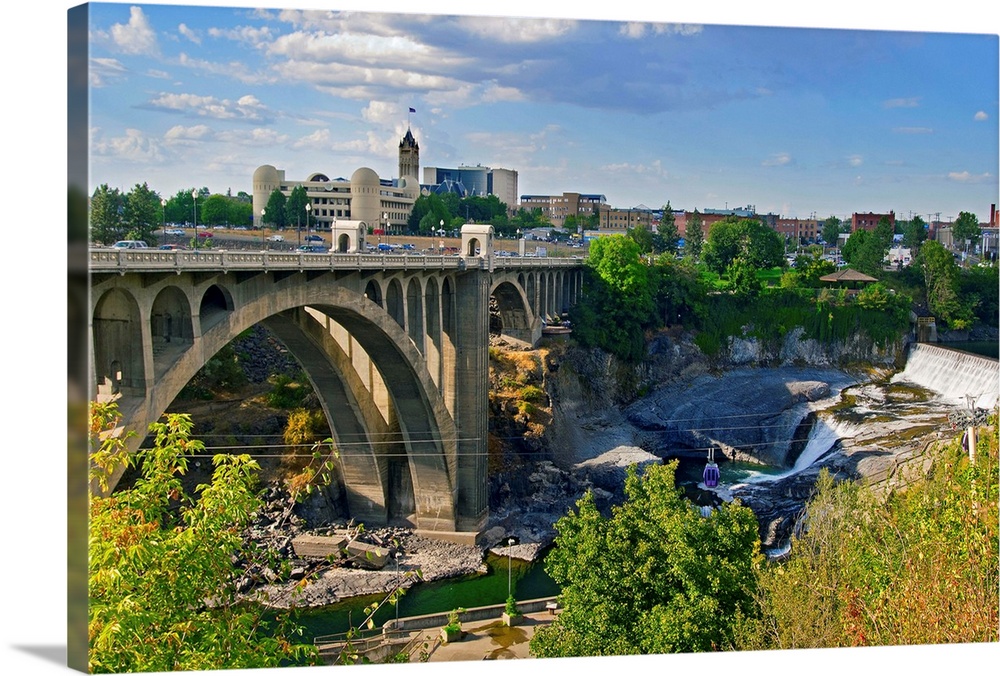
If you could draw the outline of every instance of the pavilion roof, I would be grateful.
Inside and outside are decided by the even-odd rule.
[[[833,273],[820,277],[820,281],[825,282],[874,282],[879,281],[875,278],[850,268],[845,268]]]

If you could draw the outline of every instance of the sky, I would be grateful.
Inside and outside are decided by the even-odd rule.
[[[143,181],[163,196],[201,186],[215,193],[250,191],[253,171],[264,163],[283,169],[288,180],[303,180],[314,171],[345,178],[364,165],[385,178],[396,177],[398,143],[409,126],[420,145],[422,167],[485,166],[517,170],[519,194],[598,193],[613,207],[725,209],[752,206],[757,212],[804,218],[874,211],[948,221],[969,210],[985,221],[998,194],[998,35],[974,21],[964,32],[930,32],[888,22],[861,29],[725,25],[725,16],[666,24],[667,13],[649,20],[600,20],[563,11],[553,18],[454,14],[455,9],[386,11],[300,10],[298,4],[277,1],[277,9],[151,4],[92,4],[89,36],[90,190],[103,183],[126,190]]]
[[[253,169],[265,162],[286,169],[290,178],[317,170],[345,176],[363,164],[389,176],[409,106],[424,165],[482,164],[519,170],[522,192],[600,191],[615,206],[664,202],[687,208],[750,204],[800,214],[891,209],[952,215],[971,208],[982,218],[997,197],[997,49],[1000,9],[978,0],[910,4],[900,13],[898,3],[704,0],[668,6],[643,0],[585,3],[562,0],[505,0],[501,8],[442,0],[423,0],[418,11],[436,14],[437,39],[412,19],[402,36],[371,25],[338,34],[352,57],[409,46],[388,83],[372,68],[369,95],[336,80],[323,90],[287,75],[303,69],[303,53],[289,60],[297,25],[212,10],[141,5],[159,56],[129,54],[111,40],[130,26],[130,4],[96,23],[90,56],[111,70],[120,63],[117,88],[92,88],[93,177],[127,188],[142,180],[164,195],[198,184],[216,191],[247,189]],[[66,373],[64,203],[59,190],[75,147],[67,132],[67,12],[73,0],[33,0],[10,5],[0,31],[4,70],[3,130],[4,246],[0,247],[5,292],[4,373],[8,386],[5,470],[11,479],[0,493],[11,555],[1,558],[5,608],[0,657],[5,673],[66,674],[66,485],[66,449],[61,438],[61,384]],[[772,675],[779,671],[933,674],[1000,659],[1000,643],[977,645],[606,658],[600,664],[638,674],[662,674],[666,670]],[[489,12],[507,15],[639,22],[646,26],[647,51],[608,32],[621,50],[595,56],[595,43],[568,42],[591,24],[546,37],[540,47],[570,49],[572,60],[543,59],[524,25],[484,34],[446,22],[441,15]],[[836,49],[821,48],[816,31],[801,32],[793,44],[765,43],[766,31],[717,34],[720,24],[838,29],[992,34],[992,47],[962,36],[900,35],[925,46],[855,48],[841,37]],[[196,116],[193,108],[163,112],[165,94],[254,101],[262,121]],[[417,5],[395,0],[313,0],[309,6],[413,14]],[[211,28],[267,27],[280,50],[207,34]],[[545,660],[516,665],[519,674],[578,674],[591,660]],[[463,674],[468,665],[366,666],[367,674]],[[108,150],[131,135],[137,148],[158,148],[155,161],[98,156],[97,140]],[[327,149],[311,157],[296,151],[294,141],[328,128]],[[429,64],[445,65],[444,85],[430,94],[429,78],[400,89],[406,75],[434,76]],[[692,24],[702,31],[654,37],[650,21]],[[286,676],[303,670],[214,671],[221,676]],[[590,67],[590,78],[560,80],[555,77],[580,61]],[[509,662],[482,662],[475,670],[498,675],[510,672]],[[205,125],[204,138],[178,139],[167,132]],[[632,183],[610,181],[610,167],[633,168]],[[596,90],[602,82],[630,95],[614,102]],[[662,71],[660,91],[632,75]],[[827,107],[842,115],[821,125],[810,121]],[[283,75],[284,86],[255,83],[252,76]],[[621,107],[625,99],[654,108],[630,113]],[[630,59],[624,75],[601,70]],[[497,36],[524,41],[502,51]],[[269,7],[303,7],[288,0],[272,0]],[[565,89],[539,87],[541,74]],[[820,170],[852,163],[854,173]],[[458,35],[475,43],[457,54]],[[260,138],[271,134],[288,137],[266,146]],[[336,63],[322,68],[322,78],[338,74]],[[215,7],[246,6],[229,0],[212,0]],[[569,142],[587,152],[562,156]],[[872,173],[884,166],[901,166],[897,173]],[[881,84],[871,73],[880,68],[886,73]],[[775,100],[785,108],[763,114]],[[555,33],[560,22],[537,26]],[[735,115],[743,126],[724,126]],[[352,140],[358,148],[332,147]]]

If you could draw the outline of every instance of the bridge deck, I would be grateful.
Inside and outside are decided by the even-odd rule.
[[[90,270],[98,272],[125,272],[207,270],[233,271],[248,270],[342,270],[361,269],[384,270],[407,270],[528,269],[583,266],[584,260],[575,258],[467,257],[452,255],[429,255],[358,253],[320,253],[263,251],[255,252],[215,250],[177,250],[91,249],[89,253]]]

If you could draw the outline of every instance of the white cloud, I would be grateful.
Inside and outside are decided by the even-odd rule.
[[[130,10],[130,19],[128,24],[114,24],[111,28],[111,38],[120,51],[130,54],[156,54],[158,50],[155,32],[150,26],[147,18],[140,7],[132,6]]]
[[[274,146],[286,143],[289,138],[287,134],[282,134],[272,129],[258,127],[250,130],[241,129],[221,132],[215,135],[214,139],[222,142],[239,144],[245,146],[250,146],[265,147]]]
[[[919,106],[920,97],[908,97],[906,98],[899,98],[889,99],[883,102],[883,108],[914,108]]]
[[[762,162],[762,166],[768,167],[775,166],[785,166],[793,163],[793,159],[790,154],[784,152],[773,154],[767,159]]]
[[[116,59],[110,58],[95,58],[90,59],[88,74],[91,86],[98,88],[105,86],[112,80],[116,80],[123,77],[127,74],[128,70],[121,62]]]
[[[601,168],[601,171],[609,174],[624,175],[637,175],[659,177],[664,177],[668,174],[664,169],[660,160],[656,160],[651,164],[615,163],[606,165]]]
[[[848,164],[853,167],[861,166],[864,163],[863,156],[855,154],[848,157],[847,160]]]
[[[144,134],[141,130],[130,128],[125,131],[125,136],[114,137],[105,139],[99,137],[99,130],[95,129],[91,130],[91,151],[95,156],[112,158],[129,162],[144,163],[161,162],[163,158],[158,142]]]
[[[502,86],[494,82],[491,82],[486,84],[481,98],[482,102],[489,103],[524,101],[526,97],[518,88]]]
[[[262,121],[270,117],[268,110],[252,95],[246,95],[234,102],[227,99],[220,99],[210,96],[202,96],[191,94],[183,94],[163,93],[151,100],[148,105],[155,109],[174,111],[197,117],[209,117],[217,119],[252,121]]]
[[[985,121],[989,119],[988,114],[984,111],[978,111],[974,116],[974,121]]]
[[[988,172],[982,174],[976,175],[966,171],[960,172],[949,172],[948,179],[959,183],[970,184],[987,184],[996,181],[994,176]]]
[[[319,129],[310,134],[300,138],[292,143],[291,147],[296,150],[310,148],[326,148],[330,146],[332,135],[329,129]]]
[[[400,104],[372,100],[362,111],[362,116],[365,121],[377,124],[392,124],[399,120],[401,115],[407,113]]]
[[[210,128],[206,125],[196,125],[187,127],[180,125],[176,125],[167,131],[164,135],[164,140],[170,144],[204,140],[211,132]]]
[[[464,30],[485,40],[504,43],[534,43],[561,37],[575,30],[579,22],[575,20],[504,17],[479,17],[463,16],[456,19],[459,30]]]
[[[201,39],[199,35],[193,30],[189,28],[186,24],[182,23],[178,25],[178,32],[192,42],[198,45],[201,45]]]
[[[626,22],[619,28],[619,34],[630,39],[640,39],[650,35],[673,35],[690,36],[699,34],[703,31],[703,26],[696,24],[657,23],[641,22]]]

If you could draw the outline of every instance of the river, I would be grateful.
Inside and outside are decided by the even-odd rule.
[[[488,573],[426,583],[419,583],[408,589],[399,603],[399,616],[403,617],[445,612],[460,608],[470,608],[504,603],[508,595],[508,558],[487,553]],[[305,629],[305,639],[309,641],[318,636],[341,633],[361,623],[366,613],[365,608],[383,599],[382,595],[351,598],[326,607],[304,611],[298,620]],[[553,596],[559,593],[559,587],[545,571],[543,561],[527,562],[510,558],[510,580],[516,600],[523,600]],[[388,604],[377,612],[374,618],[376,628],[396,616],[397,608]]]

